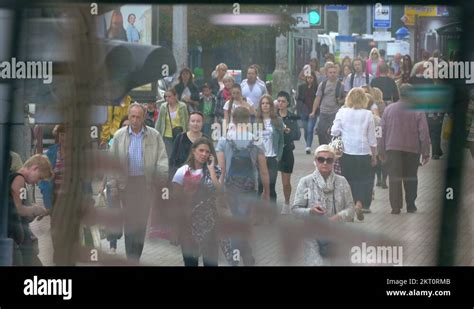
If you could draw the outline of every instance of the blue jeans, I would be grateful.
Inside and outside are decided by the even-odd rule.
[[[248,223],[250,225],[250,218],[252,211],[252,209],[258,201],[255,192],[243,193],[235,193],[227,192],[228,196],[227,196],[231,213],[234,218]],[[244,261],[244,265],[249,266],[254,266],[255,261],[252,255],[252,250],[248,240],[240,235],[231,237],[231,249],[232,255],[236,254],[240,258],[234,259],[229,263],[236,267],[239,263],[241,257]]]
[[[318,120],[319,116],[317,115],[313,118],[312,118],[308,116],[302,120],[304,127],[304,136],[306,143],[306,147],[307,147],[311,148],[314,136],[314,128]]]
[[[165,145],[166,150],[168,158],[172,157],[171,156],[174,145],[174,142],[172,138],[164,137],[163,136],[163,141]]]

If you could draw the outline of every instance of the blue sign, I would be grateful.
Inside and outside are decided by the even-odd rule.
[[[348,5],[326,5],[325,7],[326,11],[343,11],[348,10]]]
[[[373,28],[391,28],[391,6],[378,4],[374,6],[373,13]]]

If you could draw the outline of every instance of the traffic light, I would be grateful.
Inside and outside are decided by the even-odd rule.
[[[121,98],[134,88],[144,85],[168,76],[172,76],[176,72],[177,68],[176,62],[172,53],[170,50],[159,46],[136,44],[126,42],[110,40],[106,40],[100,43],[104,59],[99,63],[103,70],[98,71],[104,75],[97,75],[103,77],[95,83],[103,90],[99,92],[103,95],[102,99],[104,103],[116,105],[120,103]]]
[[[312,6],[308,11],[308,21],[310,28],[323,30],[325,26],[324,17],[325,19],[324,12],[324,6]]]
[[[90,66],[89,89],[96,94],[93,104],[100,105],[119,105],[122,98],[132,90],[140,86],[148,84],[168,76],[172,76],[177,70],[176,62],[171,50],[160,46],[128,43],[123,41],[98,38],[94,41],[83,44],[80,52],[71,48],[75,42],[71,39],[72,35],[64,29],[73,29],[71,21],[60,19],[28,19],[26,28],[31,29],[23,40],[20,50],[25,52],[18,58],[38,61],[51,60],[54,72],[51,84],[45,84],[41,79],[31,79],[18,81],[21,85],[23,100],[30,103],[53,105],[72,100],[75,93],[72,88],[75,81],[74,73],[70,71],[71,64],[81,56],[81,52],[90,57]],[[93,53],[88,52],[93,49]]]
[[[310,12],[309,10],[308,17],[310,26],[316,26],[320,25],[321,20],[320,13],[316,10],[311,10]]]

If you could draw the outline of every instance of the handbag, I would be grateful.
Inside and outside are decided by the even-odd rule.
[[[341,136],[334,136],[329,144],[329,146],[330,146],[334,149],[336,153],[338,153],[342,154],[344,151],[344,147],[343,143],[342,138]]]
[[[169,106],[167,106],[168,114],[170,121],[172,132],[172,137],[173,141],[175,140],[177,136],[183,132],[183,127],[179,126],[175,127],[173,127],[173,125],[170,113]]]

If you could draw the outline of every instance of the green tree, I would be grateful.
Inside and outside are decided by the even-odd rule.
[[[279,15],[281,21],[279,24],[263,26],[231,26],[215,25],[210,22],[210,16],[217,14],[233,14],[234,7],[230,4],[226,5],[215,5],[211,6],[195,5],[188,6],[188,38],[189,46],[201,46],[203,67],[205,77],[210,75],[215,66],[213,62],[212,55],[213,49],[220,46],[226,42],[233,42],[244,60],[243,67],[256,62],[261,61],[266,62],[266,65],[261,65],[270,71],[271,58],[274,66],[275,51],[275,37],[281,33],[286,33],[291,30],[291,25],[295,24],[296,20],[289,14],[286,7],[273,5],[240,5],[240,14],[254,13]]]

